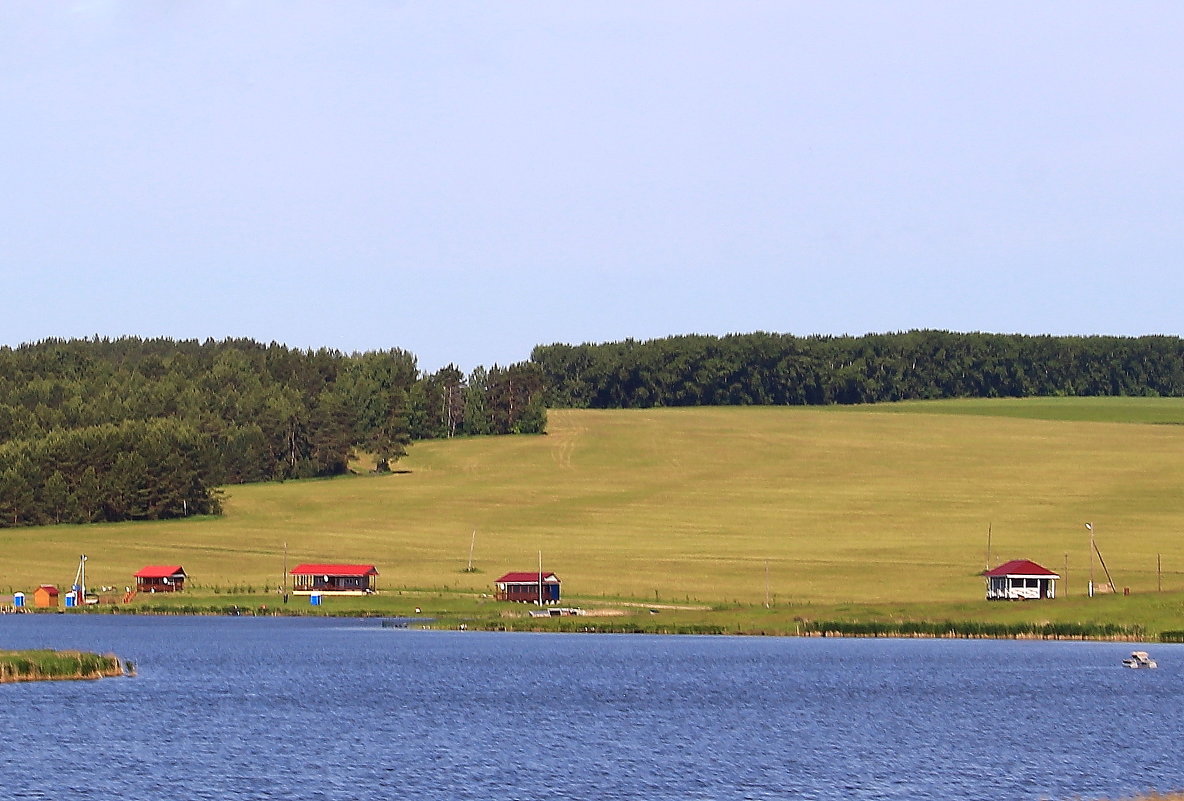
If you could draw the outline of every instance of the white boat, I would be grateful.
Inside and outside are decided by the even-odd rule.
[[[1127,667],[1133,669],[1146,668],[1157,668],[1157,663],[1151,659],[1148,653],[1144,651],[1134,651],[1129,658],[1123,659],[1122,664]]]
[[[528,613],[531,617],[538,618],[568,616],[582,616],[588,614],[581,608],[551,607],[551,608],[539,610],[532,610]]]

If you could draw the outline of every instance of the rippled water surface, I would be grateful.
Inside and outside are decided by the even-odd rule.
[[[0,648],[76,648],[115,652],[139,666],[136,679],[0,685],[0,797],[26,799],[403,799],[1070,799],[1184,788],[1184,715],[1181,707],[1184,646],[1151,646],[1159,671],[1129,671],[1119,664],[1132,647],[1126,644],[959,641],[499,634],[382,629],[376,621],[22,615],[0,618]]]

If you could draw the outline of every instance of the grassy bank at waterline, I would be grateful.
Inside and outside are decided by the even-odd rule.
[[[117,656],[74,651],[38,650],[0,651],[0,683],[49,680],[75,680],[125,676],[134,673],[134,667],[121,661]]]
[[[491,596],[445,588],[387,589],[376,595],[360,597],[322,597],[321,604],[313,607],[306,596],[291,596],[287,603],[274,593],[213,594],[205,591],[143,596],[128,604],[102,604],[66,614],[102,614],[308,616],[410,619],[434,628],[447,629],[684,634],[731,634],[785,636],[930,637],[1178,641],[1184,619],[1184,591],[1021,602],[906,602],[874,604],[789,602],[708,604],[663,597],[656,601],[604,596],[565,596],[562,606],[581,609],[584,615],[532,618],[533,605],[497,602]]]

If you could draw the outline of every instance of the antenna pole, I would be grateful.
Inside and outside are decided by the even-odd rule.
[[[469,553],[468,566],[465,572],[473,572],[473,554],[475,545],[476,529],[473,529]]]
[[[543,606],[543,574],[541,550],[538,553],[538,582],[539,592],[538,590],[539,604],[541,609]]]
[[[72,590],[76,595],[77,603],[79,607],[85,605],[85,565],[87,558],[85,554],[81,554],[79,564],[74,580]]]

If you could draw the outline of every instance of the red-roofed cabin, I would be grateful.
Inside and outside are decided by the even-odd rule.
[[[362,595],[376,592],[376,583],[373,578],[379,575],[374,565],[306,564],[301,564],[289,571],[293,577],[293,594],[307,594],[318,593],[348,595]]]
[[[182,567],[178,566],[147,566],[135,574],[137,592],[178,592],[183,591],[183,586],[187,576]]]
[[[59,603],[59,591],[54,585],[40,585],[34,592],[34,606],[44,608],[58,607]]]
[[[1038,564],[1028,560],[1013,560],[985,573],[988,583],[986,596],[988,600],[1017,600],[1055,598],[1055,584],[1060,576]]]
[[[502,601],[541,604],[557,604],[560,600],[560,581],[554,573],[526,572],[512,572],[504,575],[495,581],[495,599]]]

